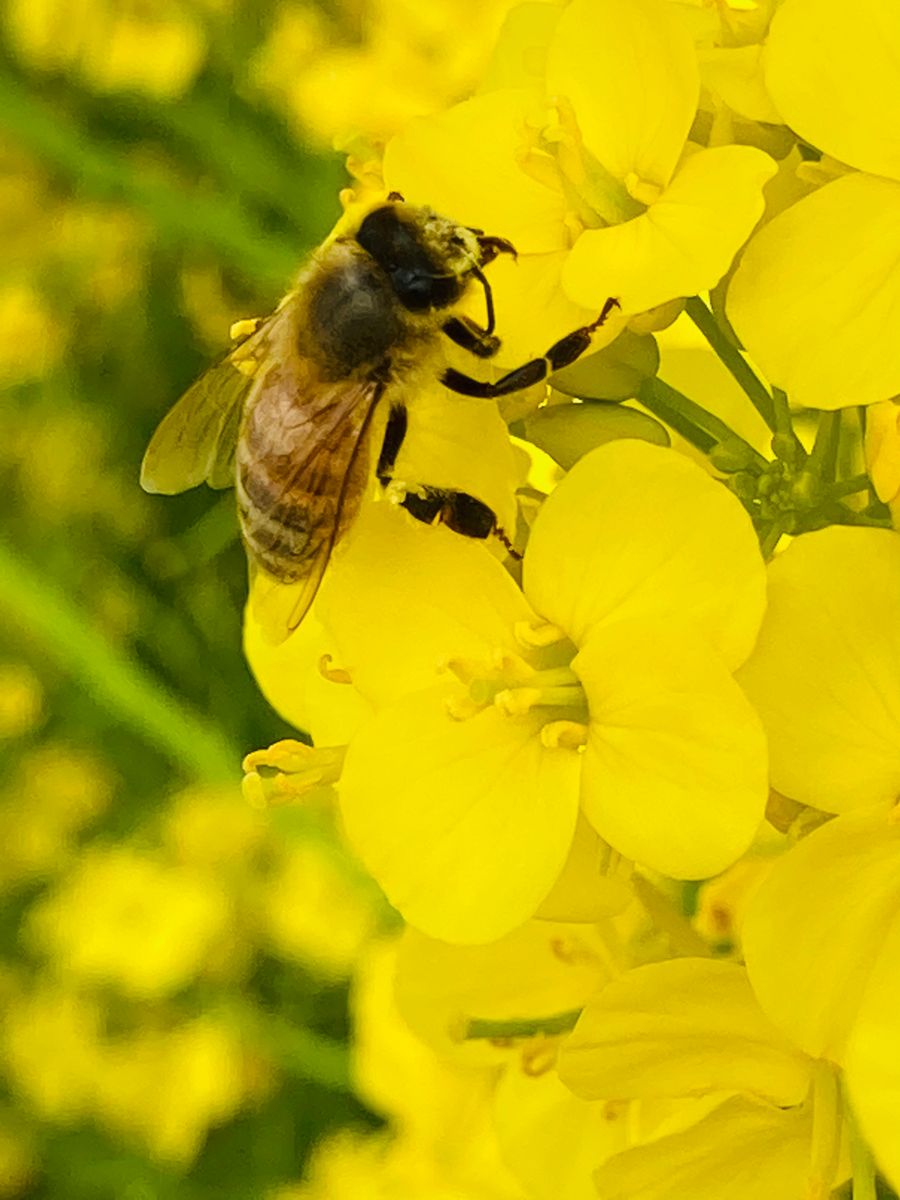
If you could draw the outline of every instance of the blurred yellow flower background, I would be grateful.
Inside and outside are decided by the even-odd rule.
[[[897,1200],[899,1156],[897,795],[900,788],[900,490],[897,88],[900,22],[889,0],[7,0],[0,13],[0,695],[0,1200],[859,1200]],[[227,354],[232,323],[272,312],[314,246],[344,235],[392,190],[504,243],[460,323],[495,312],[502,346],[477,379],[499,377],[587,325],[591,351],[538,383],[494,401],[450,393],[439,374],[409,392],[408,432],[387,487],[372,482],[300,629],[275,647],[251,608],[233,495],[198,489],[164,501],[138,488],[143,449],[163,413],[207,365]],[[468,492],[497,518],[484,541],[417,519],[399,503],[430,488]],[[480,371],[461,345],[446,346],[447,364]],[[372,418],[373,446],[388,421],[384,404]]]

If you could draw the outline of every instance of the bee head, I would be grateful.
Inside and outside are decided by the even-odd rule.
[[[445,308],[459,301],[466,284],[467,255],[464,245],[455,246],[442,234],[449,223],[422,208],[391,202],[372,211],[365,217],[356,235],[356,240],[387,274],[394,292],[402,305],[413,312]]]

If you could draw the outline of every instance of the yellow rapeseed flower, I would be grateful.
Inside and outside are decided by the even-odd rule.
[[[125,845],[95,846],[82,854],[69,874],[31,909],[27,923],[32,944],[48,956],[57,970],[85,984],[109,983],[131,996],[147,998],[161,997],[182,987],[198,973],[227,933],[231,915],[228,897],[211,877],[164,863]]]
[[[496,270],[502,336],[510,359],[537,350],[599,310],[608,296],[618,297],[625,314],[633,314],[715,285],[762,213],[762,185],[775,171],[775,162],[754,147],[732,145],[703,150],[687,141],[701,92],[697,55],[691,37],[665,0],[570,0],[548,38],[545,75],[538,86],[489,90],[435,117],[412,122],[386,147],[384,170],[388,186],[511,239],[520,253],[519,264],[501,263]],[[610,341],[622,324],[612,320],[602,336]]]
[[[769,379],[787,392],[796,403],[825,410],[886,400],[900,391],[900,343],[892,333],[900,303],[900,154],[895,133],[900,117],[900,27],[892,5],[879,0],[784,0],[773,20],[765,57],[766,86],[784,120],[807,142],[853,168],[779,214],[750,241],[729,289],[727,311],[733,326]]]
[[[354,684],[378,711],[351,741],[340,786],[343,820],[353,847],[409,923],[445,941],[493,940],[534,914],[557,880],[570,852],[580,807],[598,834],[621,854],[676,877],[713,875],[741,854],[753,837],[765,800],[765,746],[756,718],[729,673],[750,651],[763,608],[763,566],[749,520],[735,499],[700,469],[669,450],[629,441],[603,446],[581,460],[545,503],[533,529],[524,564],[524,595],[492,556],[444,531],[396,527],[396,537],[361,539],[326,582],[320,608]],[[371,612],[379,612],[378,637],[371,637]]]

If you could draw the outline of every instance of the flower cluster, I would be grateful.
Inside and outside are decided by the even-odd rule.
[[[900,170],[894,135],[900,26],[885,0],[683,3],[678,0],[571,0],[513,8],[475,94],[400,127],[365,178],[513,241],[520,256],[491,265],[504,367],[540,351],[616,297],[621,306],[585,359],[503,408],[433,392],[417,397],[397,478],[451,484],[488,502],[516,534],[522,562],[442,528],[422,526],[375,492],[335,555],[311,616],[283,647],[269,647],[248,609],[245,647],[263,690],[313,743],[280,743],[248,762],[250,793],[284,801],[334,781],[346,840],[406,924],[357,969],[356,1052],[360,1092],[392,1122],[392,1135],[327,1143],[299,1197],[356,1196],[361,1177],[381,1196],[633,1200],[764,1200],[771,1195],[823,1199],[850,1181],[857,1200],[900,1182],[900,968],[895,937],[900,931],[900,546],[890,506],[900,492],[895,258]]]

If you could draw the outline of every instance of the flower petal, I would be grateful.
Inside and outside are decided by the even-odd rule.
[[[451,720],[444,707],[446,688],[411,695],[384,709],[356,735],[348,751],[340,788],[341,809],[350,843],[395,906],[410,924],[435,938],[451,942],[480,943],[498,939],[532,916],[563,867],[573,836],[578,808],[579,757],[571,750],[547,750],[541,744],[537,721],[510,718],[491,708],[462,723]]]
[[[535,99],[530,90],[508,89],[481,94],[437,115],[411,121],[385,148],[384,175],[386,187],[400,191],[411,203],[429,205],[457,221],[511,240],[520,254],[547,253],[567,247],[564,194],[542,184],[523,171],[519,159],[535,138],[526,125]]]
[[[672,450],[629,439],[599,447],[580,460],[544,504],[531,534],[524,565],[524,591],[538,613],[561,626],[578,646],[601,624],[615,620],[691,622],[733,666],[747,658],[757,633],[765,602],[765,570],[751,522],[738,501],[705,471]]]
[[[685,958],[647,965],[629,971],[609,983],[586,1005],[572,1034],[563,1042],[558,1062],[560,1077],[576,1094],[587,1099],[635,1099],[700,1095],[710,1092],[738,1091],[785,1107],[802,1101],[809,1087],[811,1060],[791,1046],[764,1014],[755,997],[743,966],[720,961]]]
[[[794,403],[827,410],[888,399],[900,390],[900,341],[893,333],[900,319],[900,183],[864,174],[853,174],[837,179],[796,203],[764,226],[748,245],[730,284],[726,313],[746,347],[771,382],[788,392]]]
[[[565,96],[573,106],[585,145],[607,170],[623,182],[633,172],[643,181],[665,187],[674,171],[696,112],[700,84],[695,49],[686,29],[663,0],[572,0],[563,13],[550,46],[547,73],[548,92]]]
[[[704,878],[725,869],[747,849],[763,817],[768,788],[764,734],[753,709],[717,656],[687,630],[624,621],[591,634],[573,663],[589,700],[590,724],[582,775],[582,807],[599,834],[623,855],[676,878]]]
[[[803,839],[773,867],[749,903],[743,926],[743,948],[750,980],[764,1011],[791,1040],[811,1055],[842,1062],[848,1038],[868,996],[874,969],[887,950],[896,946],[900,919],[900,824],[890,819],[887,806],[877,806],[836,818]],[[859,1044],[857,1063],[865,1058],[865,1047]],[[890,1024],[896,1030],[896,1010]],[[890,1053],[885,1042],[882,1053]]]
[[[878,1165],[896,1190],[900,1181],[900,1145],[897,1138],[897,1114],[900,1109],[900,1055],[898,1051],[898,1006],[900,1002],[900,920],[894,919],[885,930],[880,958],[871,975],[845,1054],[845,1076],[849,1094],[863,1133],[872,1148]]]
[[[428,527],[386,501],[364,508],[352,533],[350,543],[325,578],[316,610],[337,647],[339,665],[349,671],[355,687],[372,702],[381,705],[408,693],[434,685],[449,656],[487,661],[499,650],[520,651],[512,633],[515,622],[536,619],[520,591],[500,563],[482,545],[442,527]]]
[[[879,0],[785,0],[773,19],[765,55],[766,84],[785,122],[818,148],[864,171],[900,180],[900,145],[896,135],[900,117],[900,26],[894,6]]]
[[[900,536],[885,530],[833,527],[797,538],[769,566],[769,606],[755,651],[737,676],[763,720],[769,739],[773,787],[789,797],[829,812],[841,812],[880,801],[889,802],[900,793],[900,567]]]
[[[598,307],[586,308],[573,302],[562,288],[562,274],[568,253],[568,249],[550,253],[521,255],[515,260],[508,256],[502,256],[488,268],[496,313],[497,333],[502,342],[495,361],[498,367],[513,369],[533,357],[542,356],[555,341],[576,329],[591,323],[598,315]],[[592,349],[599,349],[615,339],[622,327],[625,318],[615,309],[604,326],[592,336]],[[466,309],[476,320],[483,321],[483,300],[474,293]]]
[[[719,282],[764,211],[762,185],[776,172],[776,164],[766,153],[749,146],[725,146],[700,151],[686,158],[661,197],[642,214],[625,223],[583,232],[566,260],[562,283],[568,296],[578,304],[597,307],[608,294],[618,297],[625,312],[639,312],[673,299],[709,289]]]
[[[339,745],[348,742],[369,711],[368,706],[356,689],[330,681],[319,668],[324,656],[335,657],[336,647],[325,631],[313,610],[290,637],[282,643],[273,644],[255,618],[252,604],[247,604],[244,616],[243,648],[249,666],[264,697],[280,716],[296,728],[308,732],[317,746]]]
[[[598,1169],[594,1178],[598,1194],[607,1200],[721,1200],[725,1193],[730,1200],[793,1200],[807,1193],[812,1127],[812,1113],[806,1108],[781,1110],[733,1097],[692,1127],[614,1156]]]
[[[509,1047],[499,1047],[482,1038],[460,1043],[460,1031],[471,1018],[507,1020],[547,1017],[581,1007],[600,984],[607,981],[608,973],[594,955],[592,930],[579,926],[530,921],[498,941],[476,946],[449,945],[407,928],[401,941],[397,965],[396,996],[400,1013],[411,1029],[442,1056],[451,1056],[471,1064],[509,1059]]]
[[[552,1070],[535,1076],[511,1067],[502,1074],[494,1095],[493,1116],[503,1156],[533,1200],[596,1200],[597,1193],[593,1183],[593,1172],[605,1160],[628,1145],[632,1125],[627,1107],[584,1102],[566,1089]]]

